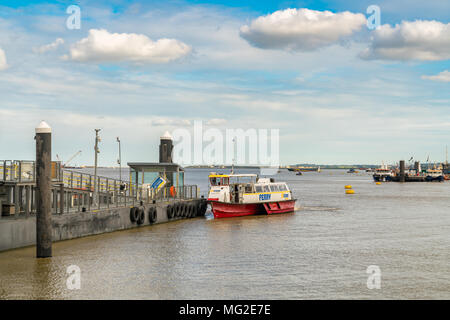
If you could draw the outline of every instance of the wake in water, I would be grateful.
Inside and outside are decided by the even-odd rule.
[[[296,213],[298,211],[336,211],[340,209],[338,208],[333,207],[315,206],[301,206],[297,207],[296,205],[295,209]]]

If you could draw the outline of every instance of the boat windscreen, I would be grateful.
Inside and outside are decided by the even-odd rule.
[[[255,183],[256,181],[256,177],[248,176],[241,176],[237,177],[235,176],[233,177],[234,176],[230,177],[230,182],[231,184],[248,183]]]

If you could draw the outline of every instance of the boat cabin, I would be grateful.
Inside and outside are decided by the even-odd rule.
[[[211,186],[208,199],[212,201],[216,201],[232,203],[249,203],[273,200],[275,198],[280,198],[279,201],[291,199],[291,192],[285,182],[276,182],[271,178],[258,178],[258,175],[254,174],[222,174],[210,173],[209,178],[210,184]]]

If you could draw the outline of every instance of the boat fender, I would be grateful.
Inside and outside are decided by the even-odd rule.
[[[133,221],[133,223],[137,221],[138,216],[137,209],[136,207],[132,207],[130,210],[130,219],[132,223]]]
[[[202,214],[203,203],[201,202],[200,201],[197,205],[196,217],[197,216],[201,216]]]
[[[188,209],[186,204],[184,203],[182,203],[182,217],[186,217],[187,215],[187,209]]]
[[[177,217],[181,217],[182,211],[182,206],[181,202],[177,202],[179,203],[176,203],[176,215]]]
[[[173,218],[173,207],[172,205],[168,205],[166,211],[167,209],[167,216],[169,220]]]
[[[205,201],[203,204],[202,215],[204,216],[207,210],[207,204]]]
[[[191,204],[189,206],[190,211],[189,209],[189,217],[192,218],[194,217],[194,206],[195,205]]]
[[[136,210],[138,214],[137,216],[137,220],[136,221],[138,225],[140,225],[144,223],[145,219],[145,214],[144,209],[145,208],[141,207]]]
[[[151,207],[149,210],[149,219],[150,223],[153,223],[157,221],[157,211],[155,207]]]

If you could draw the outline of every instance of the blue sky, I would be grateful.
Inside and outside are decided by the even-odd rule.
[[[280,128],[280,163],[368,163],[395,162],[402,158],[443,161],[450,134],[450,61],[450,3],[444,0],[424,1],[218,1],[117,1],[2,1],[0,7],[0,159],[34,159],[33,130],[40,120],[46,119],[54,129],[53,154],[66,159],[79,150],[83,153],[75,162],[89,164],[93,161],[94,128],[102,128],[100,165],[113,165],[117,156],[116,136],[120,136],[123,144],[123,161],[156,161],[159,134],[181,128],[190,129],[194,120],[204,120],[205,127],[232,128]],[[381,29],[371,31],[365,26],[366,10],[373,3],[381,9]],[[66,8],[74,3],[81,8],[81,29],[68,30]],[[335,14],[331,18],[325,14],[326,9]]]

